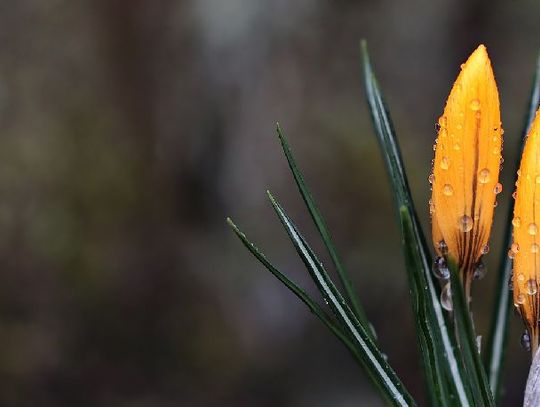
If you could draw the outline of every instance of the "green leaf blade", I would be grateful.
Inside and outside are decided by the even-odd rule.
[[[473,383],[473,393],[475,400],[475,405],[488,406],[494,406],[495,404],[488,381],[486,372],[483,365],[477,348],[476,339],[467,301],[465,296],[459,275],[459,269],[453,262],[449,262],[450,273],[451,277],[451,286],[453,310],[455,321],[457,327],[456,331],[458,336],[459,344],[466,370]]]
[[[266,257],[246,236],[229,217],[227,222],[237,236],[252,255],[272,274],[286,287],[307,306],[312,313],[316,315],[331,332],[358,358],[357,351],[347,335],[340,326],[336,324],[317,302],[312,299],[307,293],[274,266]]]
[[[493,313],[494,317],[491,326],[487,344],[486,368],[488,372],[490,386],[496,400],[500,399],[503,366],[508,334],[507,326],[512,307],[511,294],[508,286],[512,270],[512,260],[508,258],[505,248],[511,247],[512,239],[512,229],[511,220],[513,216],[514,200],[511,200],[506,218],[503,248],[501,253],[500,266],[497,275],[496,293]],[[512,186],[517,180],[517,172],[526,137],[534,119],[537,110],[540,105],[540,54],[537,59],[536,68],[532,83],[529,101],[525,116],[521,138],[517,140],[518,144],[517,149],[519,153],[513,167],[513,175]]]
[[[438,382],[443,375],[447,377],[453,392],[462,405],[470,405],[470,379],[464,376],[462,362],[456,357],[452,339],[449,333],[439,299],[439,294],[431,272],[431,257],[413,203],[398,143],[390,116],[371,66],[366,41],[361,41],[361,48],[363,69],[367,100],[376,134],[386,165],[392,186],[396,210],[401,223],[408,218],[412,224],[406,230],[402,223],[402,234],[408,238],[404,245],[405,256],[414,256],[414,260],[409,259],[410,267],[415,267],[408,270],[410,287],[413,294],[413,310],[414,306],[414,295],[418,295],[424,303],[426,320],[416,313],[420,341],[428,341],[424,345],[427,353],[422,353],[429,389],[437,389],[440,398],[447,398],[449,394],[441,394],[445,391]]]
[[[315,225],[325,245],[335,267],[340,280],[345,290],[346,297],[350,301],[351,307],[357,317],[363,325],[370,326],[369,322],[355,290],[352,282],[338,254],[334,244],[329,230],[316,204],[314,199],[305,182],[303,175],[298,166],[284,134],[279,124],[277,124],[277,133],[289,166],[294,178],[299,191]],[[373,339],[375,339],[370,328],[369,332]]]
[[[396,406],[415,406],[416,403],[395,372],[386,361],[384,356],[377,347],[371,338],[368,327],[362,325],[357,318],[333,283],[322,265],[283,209],[270,193],[268,193],[272,205],[312,278],[343,327],[347,330],[351,339],[356,346],[362,358],[364,368],[373,382],[385,397],[388,402]]]

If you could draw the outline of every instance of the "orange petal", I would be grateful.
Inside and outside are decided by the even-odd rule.
[[[540,147],[540,115],[538,111],[529,132],[522,156],[518,176],[513,221],[513,242],[509,255],[514,257],[514,273],[513,278],[514,294],[514,303],[519,309],[531,336],[531,341],[535,350],[538,343],[538,320],[540,316],[539,309],[538,287],[537,282],[540,277]]]
[[[432,207],[433,242],[437,251],[441,240],[445,242],[448,249],[448,256],[459,265],[463,277],[470,281],[476,265],[484,251],[489,239],[496,195],[500,187],[498,183],[502,141],[502,134],[498,92],[490,61],[485,46],[480,45],[472,54],[462,68],[448,98],[443,114],[440,118],[432,178]]]

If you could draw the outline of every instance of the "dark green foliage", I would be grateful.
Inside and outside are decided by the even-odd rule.
[[[385,162],[394,194],[396,214],[401,228],[404,256],[412,306],[423,364],[430,405],[439,406],[468,405],[495,406],[493,394],[499,395],[501,370],[506,340],[506,331],[510,302],[507,284],[511,266],[505,255],[501,263],[492,329],[488,342],[487,369],[483,366],[477,347],[474,326],[455,265],[450,263],[453,307],[452,318],[447,317],[441,306],[439,284],[431,272],[431,255],[414,207],[397,139],[390,116],[370,63],[366,42],[361,43],[363,74],[367,99],[375,131]],[[245,246],[263,265],[306,305],[349,350],[390,405],[409,406],[417,405],[384,356],[375,339],[369,323],[352,283],[332,241],[331,235],[296,163],[286,138],[278,124],[277,133],[290,168],[300,193],[331,258],[344,291],[342,294],[323,265],[275,198],[268,192],[270,201],[298,254],[333,316],[267,260],[263,253],[228,219],[229,224]],[[540,63],[539,59],[524,130],[528,129],[540,100]],[[508,246],[512,235],[508,227],[506,236]],[[453,319],[454,325],[446,322]]]

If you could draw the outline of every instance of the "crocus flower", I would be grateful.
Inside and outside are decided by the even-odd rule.
[[[514,268],[513,281],[514,295],[514,303],[520,312],[528,331],[533,355],[538,347],[538,322],[540,315],[540,306],[537,281],[540,276],[540,237],[539,233],[540,217],[540,116],[538,112],[527,137],[521,160],[515,196],[514,216],[512,221],[513,229],[513,242],[508,255],[513,258]]]
[[[467,298],[470,298],[470,286],[473,278],[481,276],[484,269],[480,259],[489,249],[488,244],[497,194],[503,189],[498,182],[501,158],[502,134],[498,91],[491,65],[485,46],[480,44],[463,66],[447,100],[443,115],[439,118],[433,170],[429,178],[432,185],[432,197],[430,203],[433,241],[437,255],[434,266],[442,279],[448,278],[447,261],[452,260],[458,267]]]

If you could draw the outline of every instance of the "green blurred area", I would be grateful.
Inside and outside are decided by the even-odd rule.
[[[359,38],[368,39],[374,65],[398,132],[416,204],[429,237],[428,182],[436,124],[460,65],[480,42],[487,45],[501,93],[506,163],[515,161],[516,147],[540,41],[537,25],[540,6],[535,0],[466,1],[238,0],[100,0],[87,2],[11,0],[0,3],[0,371],[0,405],[19,406],[376,406],[382,403],[364,375],[341,346],[299,302],[253,260],[227,228],[224,217],[231,216],[282,270],[315,291],[265,198],[267,187],[273,191],[324,258],[321,244],[298,195],[274,133],[276,120],[281,123],[355,282],[364,305],[390,361],[415,396],[425,401],[400,243],[387,180],[365,104],[359,62]],[[513,189],[506,164],[488,261],[489,276],[474,286],[474,311],[478,333],[487,334],[493,287],[507,204]],[[505,380],[504,406],[520,404],[528,363],[528,354],[518,346],[522,325],[513,317]]]

